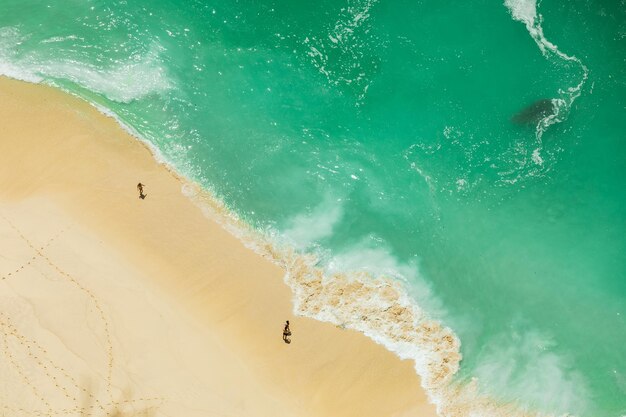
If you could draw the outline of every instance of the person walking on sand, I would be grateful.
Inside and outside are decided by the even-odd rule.
[[[137,188],[139,192],[139,198],[143,199],[147,196],[143,193],[143,188],[145,185],[140,182],[137,184]]]
[[[288,344],[291,343],[290,337],[291,335],[291,333],[289,325],[289,321],[287,319],[283,332],[283,341]]]

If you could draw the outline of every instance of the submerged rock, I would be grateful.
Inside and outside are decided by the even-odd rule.
[[[512,117],[511,121],[516,124],[535,124],[546,117],[555,113],[556,110],[553,101],[550,99],[542,99],[536,101],[523,109]]]

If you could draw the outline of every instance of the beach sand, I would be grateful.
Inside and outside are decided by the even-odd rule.
[[[427,403],[411,361],[403,361],[359,333],[293,315],[290,290],[283,282],[284,271],[247,248],[181,193],[183,181],[154,159],[148,148],[86,102],[49,87],[0,78],[0,376],[0,415],[5,416],[317,416],[436,416],[435,407]],[[281,330],[286,319],[291,320],[292,344],[284,344]],[[146,185],[147,199],[140,200],[135,185],[140,181]]]

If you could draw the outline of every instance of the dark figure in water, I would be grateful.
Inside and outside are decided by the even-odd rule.
[[[137,188],[139,192],[139,198],[144,199],[145,199],[146,195],[143,192],[143,188],[145,185],[140,182],[137,184]]]
[[[537,124],[541,120],[550,115],[554,114],[556,109],[551,99],[542,99],[535,102],[523,109],[512,117],[511,121],[516,124]]]
[[[288,344],[291,343],[291,338],[290,340],[291,333],[289,325],[289,321],[287,319],[283,332],[283,341]]]

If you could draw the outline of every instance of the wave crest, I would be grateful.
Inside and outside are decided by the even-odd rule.
[[[460,342],[450,329],[442,326],[439,322],[432,320],[410,299],[400,283],[387,278],[374,278],[366,272],[325,274],[323,270],[311,265],[318,261],[314,257],[296,256],[291,259],[285,279],[294,294],[294,308],[297,313],[323,321],[362,332],[377,342],[382,344],[402,358],[415,360],[416,369],[423,378],[423,384],[432,389],[449,383],[453,375],[458,371],[461,358],[460,349]]]
[[[127,61],[120,61],[105,69],[100,68],[76,58],[77,54],[65,50],[64,56],[53,59],[33,53],[26,55],[20,55],[17,50],[18,46],[24,42],[28,41],[28,37],[21,34],[17,28],[9,27],[0,28],[0,74],[19,80],[36,83],[46,82],[53,83],[59,80],[69,81],[86,89],[98,93],[115,102],[128,103],[155,94],[162,94],[175,87],[162,62],[160,56],[163,48],[154,42],[144,54],[135,53]],[[55,39],[47,39],[40,42],[45,45]]]

